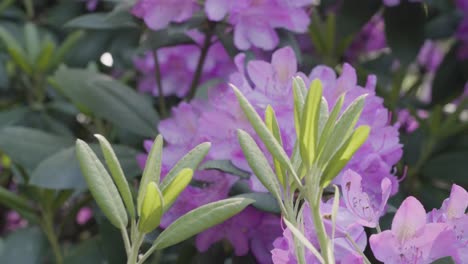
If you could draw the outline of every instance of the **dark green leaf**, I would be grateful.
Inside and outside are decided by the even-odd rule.
[[[210,160],[200,165],[199,170],[217,170],[234,175],[238,176],[241,178],[246,179],[250,178],[250,173],[241,169],[237,168],[239,167],[234,166],[230,160]]]
[[[0,263],[10,263],[33,264],[41,264],[45,262],[45,256],[47,251],[48,245],[47,241],[42,231],[37,227],[31,227],[29,228],[21,229],[14,232],[7,236],[5,240],[2,248],[0,252]]]
[[[450,183],[456,183],[462,185],[468,184],[468,179],[467,175],[468,169],[468,150],[463,152],[457,152],[447,153],[436,156],[428,161],[423,167],[422,172],[424,176],[434,179],[440,180],[444,180]]]
[[[441,258],[431,263],[432,264],[455,264],[454,259],[453,261],[452,257],[443,257],[445,258]]]
[[[94,29],[98,29],[100,30],[105,29],[126,28],[131,27],[135,27],[138,25],[133,21],[133,16],[129,13],[120,13],[119,16],[114,16],[108,17],[106,13],[94,13],[90,14],[87,14],[73,19],[65,24],[65,27],[73,28]]]

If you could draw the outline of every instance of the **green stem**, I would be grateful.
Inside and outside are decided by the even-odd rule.
[[[325,263],[330,264],[334,263],[333,258],[333,252],[329,252],[328,241],[328,239],[325,228],[324,223],[323,223],[320,211],[320,200],[322,191],[319,191],[320,195],[316,196],[319,198],[314,202],[314,204],[310,206],[313,218],[316,231],[320,246],[321,252],[322,255],[325,261]]]
[[[192,80],[189,92],[186,98],[186,101],[190,101],[194,98],[196,93],[197,87],[201,78],[201,73],[202,75],[203,68],[207,55],[209,49],[211,44],[211,40],[214,33],[215,25],[215,23],[211,22],[209,22],[208,27],[209,27],[206,33],[205,37],[204,42],[201,48],[201,52],[194,76]]]
[[[155,67],[155,78],[157,86],[158,91],[159,109],[161,117],[163,118],[167,116],[167,112],[166,107],[162,84],[161,73],[159,60],[157,52],[157,50],[153,50],[153,53],[152,51]]]
[[[131,250],[132,250],[128,234],[126,228],[122,226],[120,229],[121,231],[122,236],[124,243],[125,248],[128,259],[129,258],[131,254]]]
[[[63,262],[63,258],[60,247],[58,242],[58,238],[54,230],[53,222],[53,218],[52,214],[48,211],[44,213],[43,218],[42,227],[45,234],[52,248],[56,262],[56,264],[62,264]]]
[[[34,16],[34,8],[33,1],[31,0],[23,0],[23,2],[25,7],[26,13],[29,19],[32,19]]]
[[[127,264],[135,264],[139,263],[138,260],[138,258],[139,250],[144,238],[144,234],[142,234],[138,232],[136,235],[135,241],[132,241],[133,244],[132,245],[129,256],[128,257]]]

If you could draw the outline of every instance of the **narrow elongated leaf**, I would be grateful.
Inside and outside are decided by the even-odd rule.
[[[104,158],[119,192],[124,203],[132,219],[136,218],[135,217],[135,209],[132,195],[127,181],[119,161],[110,143],[101,135],[94,135],[99,141]]]
[[[172,168],[161,183],[160,188],[163,193],[166,189],[171,183],[179,173],[181,171],[186,168],[192,169],[194,172],[200,163],[201,163],[211,147],[211,143],[205,142],[198,145],[194,148],[178,161],[176,165]]]
[[[24,27],[24,35],[25,39],[26,49],[28,56],[29,62],[31,63],[35,61],[40,52],[40,40],[38,31],[35,25],[31,23],[26,23]]]
[[[286,219],[284,217],[283,220],[288,228],[299,241],[308,249],[309,249],[312,254],[322,263],[324,263],[324,261],[321,255],[318,251],[312,244],[302,233],[302,232]]]
[[[320,105],[319,116],[318,125],[318,129],[316,141],[317,153],[318,151],[318,149],[319,139],[327,121],[329,117],[329,108],[327,100],[323,97],[321,99]]]
[[[370,126],[361,126],[356,129],[352,135],[333,157],[328,164],[323,174],[321,181],[321,186],[325,187],[333,180],[349,161],[357,150],[362,146],[368,137],[370,130]]]
[[[138,26],[133,20],[129,13],[125,14],[123,12],[119,19],[113,18],[108,18],[107,13],[92,13],[90,14],[86,14],[75,18],[65,24],[65,27],[74,28],[93,29],[102,30],[107,29],[126,28],[130,28]]]
[[[218,170],[222,172],[238,176],[243,179],[249,179],[250,177],[250,173],[239,168],[233,165],[231,161],[229,160],[210,160],[205,162],[199,166],[199,170]]]
[[[46,72],[49,68],[50,63],[54,53],[56,47],[54,42],[49,39],[44,42],[44,43],[42,48],[35,62],[35,68],[40,72]]]
[[[144,198],[142,203],[141,214],[138,228],[140,232],[147,233],[152,231],[159,226],[162,214],[163,213],[164,201],[163,197],[156,183],[152,181],[147,184]]]
[[[155,140],[150,151],[141,180],[137,200],[137,209],[139,214],[141,214],[141,208],[147,187],[150,182],[154,182],[159,185],[162,157],[163,139],[161,135],[158,135]]]
[[[275,138],[273,134],[267,128],[263,121],[253,107],[239,90],[235,86],[231,85],[231,86],[235,93],[241,107],[244,113],[252,126],[273,157],[277,159],[288,171],[295,181],[298,186],[302,186],[302,182],[297,175],[290,161],[288,156],[284,150]]]
[[[254,173],[260,181],[275,197],[278,201],[279,204],[282,200],[282,196],[280,184],[275,174],[271,168],[266,158],[254,140],[249,134],[244,131],[239,129],[238,132],[238,139],[241,147],[250,167],[251,167]]]
[[[254,207],[262,211],[277,214],[281,214],[281,208],[278,204],[277,200],[276,199],[271,193],[265,192],[249,192],[251,193],[246,193],[235,196],[236,197],[240,197],[247,198],[251,199],[255,201],[252,205]]]
[[[230,198],[227,199],[207,204],[191,211],[181,217],[175,221],[158,236],[153,245],[157,249],[163,249],[183,241],[211,227],[223,222],[231,217],[235,215],[254,202],[253,200],[245,198]]]
[[[341,110],[344,100],[344,95],[341,95],[336,102],[330,114],[320,135],[319,144],[317,150],[320,152],[327,141],[329,137],[335,126],[336,121]]]
[[[366,95],[362,95],[353,101],[348,107],[337,122],[329,138],[326,143],[319,157],[319,165],[323,165],[327,164],[330,159],[343,145],[353,132],[354,127],[358,120],[362,111],[364,104],[364,100]]]
[[[432,264],[455,264],[455,262],[452,257],[448,256],[450,257],[446,257],[438,259],[431,263]]]
[[[1,186],[0,187],[0,203],[8,208],[9,208],[16,211],[21,215],[27,219],[29,220],[29,219],[33,220],[36,218],[35,213],[33,209],[29,204],[28,200],[22,197],[17,195]]]
[[[193,174],[193,170],[189,169],[184,169],[179,172],[179,173],[175,178],[165,189],[163,193],[164,201],[164,210],[162,211],[167,211],[170,207],[173,204],[180,194],[186,187],[189,184],[192,179]]]
[[[302,118],[302,112],[307,92],[306,90],[304,81],[299,77],[294,77],[293,80],[293,84],[294,106],[294,115],[295,127],[297,138],[300,138],[300,131],[301,127],[300,123]]]
[[[270,105],[268,105],[265,112],[265,123],[267,127],[277,140],[281,146],[283,146],[282,137],[281,138],[281,133],[277,120],[276,115],[273,109]],[[279,161],[275,158],[274,157],[273,161],[277,177],[281,185],[285,186],[284,172]]]
[[[72,33],[67,36],[67,37],[59,47],[56,52],[55,52],[51,62],[50,67],[54,67],[61,63],[64,59],[66,55],[85,34],[83,30],[77,30]]]
[[[315,159],[316,153],[316,147],[318,138],[318,134],[320,106],[322,96],[322,92],[323,88],[320,80],[316,79],[312,82],[308,93],[302,114],[301,124],[300,141],[301,156],[303,157],[303,161],[310,167]]]
[[[83,141],[78,139],[76,143],[76,152],[80,165],[82,171],[89,188],[93,196],[100,208],[112,224],[118,228],[123,228],[127,226],[128,220],[126,211],[117,189],[103,165],[89,146]]]

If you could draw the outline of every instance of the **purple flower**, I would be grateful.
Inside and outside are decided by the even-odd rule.
[[[387,7],[391,7],[399,5],[401,1],[399,0],[383,0],[384,5],[389,6]],[[422,2],[422,0],[409,0],[409,2]]]
[[[274,0],[261,0],[257,1],[247,0],[239,0],[235,1],[223,0],[207,0],[205,4],[205,11],[209,19],[216,21],[221,21],[226,15],[228,21],[234,28],[234,44],[240,49],[244,50],[249,49],[252,45],[269,51],[278,45],[279,39],[275,29],[282,28],[297,32],[306,32],[310,19],[303,7],[312,4],[313,0],[298,0],[294,1]]]
[[[161,83],[164,96],[174,95],[181,97],[186,95],[191,85],[193,77],[195,73],[200,55],[200,49],[198,45],[192,44],[187,45],[181,45],[162,48],[158,49],[158,58],[161,74]],[[230,58],[220,43],[218,42],[210,47],[202,70],[201,83],[213,79],[225,79],[234,69],[233,65]],[[154,57],[152,52],[148,52],[142,57],[136,58],[134,62],[136,69],[141,73],[141,77],[138,82],[138,91],[150,93],[155,96],[159,96],[159,93],[155,76],[155,64]],[[198,42],[202,41],[203,36],[197,32],[192,32],[191,36]]]
[[[26,227],[28,225],[28,221],[26,219],[22,218],[20,214],[17,212],[12,210],[8,210],[6,214],[6,222],[4,227],[4,231],[9,232],[17,230],[17,229]]]
[[[395,176],[391,174],[391,167],[401,158],[401,146],[398,141],[398,129],[387,124],[388,112],[383,106],[382,99],[374,95],[375,77],[370,77],[365,88],[358,86],[356,73],[350,65],[344,64],[342,76],[337,77],[333,69],[323,66],[315,67],[309,77],[297,71],[297,62],[293,50],[287,46],[274,52],[271,62],[252,60],[246,63],[244,54],[237,55],[234,62],[238,70],[229,76],[229,81],[237,86],[245,95],[262,116],[268,104],[276,110],[285,149],[291,155],[296,139],[294,124],[292,82],[292,76],[302,76],[306,82],[318,77],[323,83],[325,96],[331,109],[340,95],[346,92],[345,108],[361,94],[367,94],[364,110],[358,124],[369,124],[372,129],[368,140],[358,152],[346,169],[352,169],[362,176],[362,190],[380,190],[383,179],[388,178],[391,182],[391,194],[398,190],[398,182]],[[254,131],[239,105],[233,92],[227,85],[219,85],[209,90],[207,101],[195,100],[189,103],[183,103],[174,109],[171,117],[160,122],[159,131],[167,141],[163,157],[163,175],[183,155],[198,143],[208,141],[212,143],[212,147],[206,158],[210,160],[229,160],[236,166],[247,171],[251,171],[243,154],[237,139],[236,130],[240,128],[254,135]],[[162,223],[163,227],[190,210],[206,203],[227,197],[229,189],[238,178],[224,173],[196,172],[193,179],[201,182],[204,187],[190,186],[183,192],[178,200],[163,218]],[[220,236],[232,242],[236,253],[244,253],[246,236],[253,254],[260,260],[265,258],[265,251],[270,245],[266,239],[258,239],[259,233],[266,233],[276,225],[279,229],[279,221],[259,220],[255,226],[247,224],[243,227],[248,230],[240,238],[231,236],[239,231],[232,222],[226,222],[213,229],[218,236],[213,233],[201,234],[197,244],[200,249],[205,249],[212,243],[216,242]],[[267,219],[272,216],[265,213],[260,214],[252,209],[243,214],[239,218]],[[253,191],[267,191],[253,174],[248,182]],[[262,149],[267,153],[257,136],[253,136]],[[143,165],[146,157],[141,155],[138,162]],[[148,152],[152,142],[144,145]],[[217,180],[205,179],[209,176]],[[348,210],[344,210],[354,218]]]
[[[458,254],[454,256],[456,263],[468,263],[468,215],[465,213],[468,206],[468,192],[460,186],[454,184],[452,187],[450,197],[443,202],[442,206],[439,210],[435,209],[428,214],[428,221],[432,223],[446,223],[456,238],[455,246],[457,250]]]
[[[358,254],[352,244],[346,236],[348,235],[358,246],[361,251],[366,247],[366,235],[362,226],[357,223],[353,214],[345,208],[340,206],[338,212],[336,222],[336,232],[334,242],[334,252],[336,262],[344,264],[353,263],[363,263],[355,261],[361,259],[355,255]],[[297,260],[295,254],[295,250],[293,236],[290,230],[287,228],[283,231],[283,236],[276,239],[273,244],[274,248],[271,252],[272,254],[273,263],[284,264],[282,263],[292,264],[296,264]],[[304,234],[309,241],[318,249],[319,245],[310,211],[309,205],[305,205],[303,217],[304,227]],[[328,220],[332,210],[332,203],[325,203],[321,205],[321,211],[327,230],[328,235],[331,236],[331,221]],[[306,263],[319,263],[313,254],[306,250],[305,253]],[[350,260],[355,262],[347,262]]]
[[[419,53],[417,59],[418,63],[427,70],[431,72],[435,72],[442,61],[444,54],[442,49],[436,45],[433,41],[427,40],[426,40]]]
[[[197,3],[193,0],[139,0],[134,6],[132,10],[133,15],[143,19],[148,27],[154,30],[159,30],[164,28],[169,25],[170,22],[182,22],[189,19],[193,14],[199,8]]]
[[[391,189],[391,182],[388,178],[384,178],[381,183],[381,190],[371,189],[363,189],[361,182],[363,177],[351,170],[344,171],[344,173],[341,185],[342,186],[343,198],[349,211],[351,211],[357,218],[357,222],[363,226],[372,227],[378,226],[380,216],[383,215],[387,201],[390,195]]]
[[[391,230],[386,230],[381,233],[372,235],[369,240],[372,251],[377,259],[389,264],[421,264],[430,263],[439,258],[447,256],[452,256],[457,253],[454,252],[453,245],[455,238],[451,233],[446,224],[442,223],[426,223],[426,213],[423,207],[419,201],[413,197],[409,197],[405,199],[396,213],[393,220]]]
[[[355,37],[353,41],[346,52],[346,59],[350,61],[355,61],[360,56],[367,53],[379,51],[387,47],[386,39],[385,34],[385,27],[383,17],[379,14],[373,16],[370,20],[361,30]]]
[[[457,54],[459,59],[462,60],[468,59],[468,1],[464,0],[457,0],[455,1],[457,6],[462,12],[464,16],[458,27],[455,35],[459,40],[461,43],[460,47]]]
[[[92,219],[93,215],[91,208],[87,207],[82,207],[78,212],[76,216],[76,221],[79,225],[83,225],[85,224]]]

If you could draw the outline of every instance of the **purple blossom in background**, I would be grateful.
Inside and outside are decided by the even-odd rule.
[[[198,61],[201,53],[199,46],[193,44],[188,45],[181,45],[162,48],[158,49],[158,58],[161,74],[161,82],[163,89],[164,96],[173,95],[180,97],[185,96],[189,90],[196,70]],[[201,78],[201,82],[207,81],[211,79],[222,79],[227,77],[234,69],[231,60],[221,44],[218,42],[211,46],[204,64]],[[150,93],[155,96],[159,96],[157,84],[155,77],[155,62],[153,52],[148,52],[142,57],[136,58],[134,62],[136,69],[141,73],[141,77],[138,82],[138,91]],[[202,41],[203,37],[201,34],[192,32],[191,36],[198,42]]]
[[[401,0],[383,0],[384,5],[389,6],[387,7],[391,7],[396,6],[400,4]],[[409,0],[409,2],[414,2],[414,3],[418,2],[422,2],[422,0]]]
[[[99,0],[87,0],[86,6],[87,6],[88,11],[92,11],[96,10],[97,6],[99,2]]]
[[[443,202],[442,206],[439,210],[433,209],[428,215],[428,221],[432,223],[446,223],[456,238],[455,246],[458,254],[454,256],[456,263],[468,263],[468,215],[465,213],[468,206],[468,192],[460,186],[454,184],[452,187],[450,197]]]
[[[372,251],[377,259],[387,264],[428,264],[439,258],[447,256],[456,256],[457,254],[453,246],[456,238],[445,223],[426,223],[426,213],[421,203],[413,197],[408,197],[403,202],[397,211],[393,219],[391,230],[387,230],[377,234],[372,235],[369,240]]]
[[[426,40],[421,49],[419,52],[417,59],[418,63],[428,71],[431,72],[435,72],[442,61],[442,60],[444,56],[443,50],[439,47],[438,48],[437,44],[432,41],[428,40]]]
[[[336,231],[334,243],[335,262],[344,264],[353,263],[362,263],[362,259],[356,256],[358,253],[345,235],[349,235],[358,246],[361,251],[366,247],[367,238],[363,227],[357,223],[355,218],[352,213],[345,208],[340,206],[338,210],[336,222]],[[271,251],[272,255],[273,263],[278,264],[296,264],[297,260],[295,254],[295,249],[293,235],[287,227],[283,232],[283,236],[274,241],[274,249]],[[311,215],[309,206],[305,205],[303,218],[304,226],[304,235],[318,250],[319,244],[314,227],[313,220]],[[331,236],[331,220],[326,220],[332,213],[332,203],[323,203],[321,206],[321,212],[326,226],[328,235]],[[320,263],[314,255],[306,249],[305,252],[306,263],[311,264]]]
[[[351,61],[355,61],[360,55],[369,53],[379,51],[387,47],[386,39],[385,34],[385,26],[384,21],[382,15],[378,14],[373,16],[370,20],[361,30],[354,38],[345,55],[347,60]]]
[[[468,59],[468,1],[466,0],[455,0],[456,4],[458,8],[462,11],[464,17],[463,18],[459,25],[455,35],[459,40],[461,43],[461,45],[458,51],[458,57],[461,61],[462,60]]]
[[[384,213],[386,204],[390,195],[391,189],[391,182],[388,178],[384,178],[381,183],[381,189],[363,189],[361,182],[362,182],[362,177],[358,174],[351,170],[344,171],[341,187],[342,185],[343,198],[349,211],[353,213],[357,218],[358,223],[364,226],[375,228],[379,223],[379,219]]]
[[[6,213],[6,222],[4,227],[4,231],[9,232],[17,230],[17,229],[26,227],[28,225],[28,221],[21,217],[16,211],[10,210]]]
[[[189,19],[193,14],[193,13],[199,9],[198,3],[194,0],[140,0],[133,6],[132,11],[133,15],[143,19],[148,27],[153,30],[159,30],[164,28],[169,25],[170,22],[183,22]]]
[[[82,207],[78,212],[76,216],[76,221],[79,225],[83,225],[90,221],[93,217],[93,213],[90,207]]]
[[[283,139],[285,150],[291,155],[296,138],[293,110],[292,76],[301,76],[307,83],[316,78],[320,79],[324,86],[324,96],[327,100],[331,109],[341,94],[346,93],[344,107],[348,106],[354,99],[363,94],[367,94],[365,106],[357,125],[367,124],[372,127],[369,138],[346,168],[361,174],[363,190],[381,190],[382,180],[386,178],[391,182],[391,194],[395,193],[398,188],[397,178],[391,174],[391,167],[401,158],[401,146],[398,141],[398,128],[388,125],[388,112],[382,104],[383,100],[375,95],[375,77],[370,76],[365,88],[358,86],[356,72],[350,65],[345,64],[341,76],[337,77],[332,68],[321,66],[314,68],[309,77],[297,71],[297,62],[293,50],[288,47],[277,50],[273,55],[271,61],[252,60],[245,64],[245,54],[236,55],[235,62],[238,71],[230,75],[229,80],[243,92],[258,112],[262,115],[269,104],[275,109]],[[239,105],[233,92],[227,85],[219,85],[210,89],[207,101],[195,100],[189,103],[182,103],[174,109],[171,117],[160,122],[159,130],[167,142],[163,156],[163,176],[180,157],[197,144],[206,141],[212,142],[212,147],[206,159],[230,160],[235,166],[251,172],[239,145],[236,130],[241,128],[253,135],[255,134]],[[245,245],[249,244],[251,252],[260,260],[264,259],[274,238],[273,235],[264,239],[258,239],[258,233],[274,230],[275,220],[261,221],[272,216],[266,213],[261,213],[252,208],[220,225],[197,236],[197,247],[201,250],[205,250],[213,243],[224,238],[231,242],[237,254],[246,253]],[[193,179],[201,182],[203,187],[189,186],[163,218],[160,226],[165,227],[181,215],[198,206],[227,197],[229,189],[238,178],[219,172],[196,172]],[[253,191],[265,191],[265,189],[253,174],[249,183]],[[234,223],[240,223],[242,218],[249,221],[243,224],[244,232],[240,232]],[[141,165],[145,164],[146,156],[141,154],[138,158]],[[151,142],[145,143],[145,150],[150,150]],[[280,223],[278,219],[276,226],[280,233]],[[216,180],[205,179],[213,176]],[[344,209],[350,215],[355,218],[350,212]],[[258,137],[253,137],[260,143]]]
[[[269,51],[278,45],[279,41],[278,35],[275,31],[276,28],[282,28],[299,33],[306,32],[309,24],[310,20],[308,15],[303,7],[311,5],[314,1],[310,0],[297,0],[293,1],[277,0],[239,0],[235,1],[225,0],[207,0],[205,4],[205,11],[209,19],[215,21],[220,21],[227,16],[227,20],[234,28],[234,42],[237,48],[244,50],[249,49],[252,45]]]

